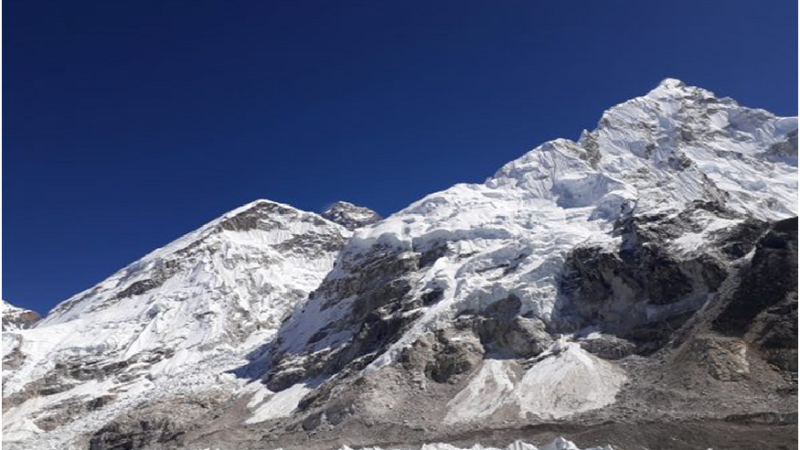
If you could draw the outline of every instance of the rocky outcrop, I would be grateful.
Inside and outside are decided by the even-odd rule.
[[[729,336],[742,339],[765,354],[768,362],[781,370],[797,374],[797,338],[798,332],[797,319],[798,301],[797,242],[798,224],[797,217],[776,223],[758,243],[750,263],[742,269],[741,280],[737,287],[713,322],[713,331]]]
[[[38,322],[40,318],[39,314],[34,311],[16,307],[3,300],[2,303],[2,331],[12,331],[31,328],[33,326]]]
[[[179,445],[182,437],[188,429],[192,428],[193,420],[208,415],[210,411],[221,406],[221,398],[208,392],[190,396],[176,396],[163,401],[139,407],[118,417],[95,432],[90,438],[88,450],[118,450],[143,448],[168,444],[169,446]]]
[[[710,219],[724,221],[735,220],[736,215],[715,204],[697,202],[678,214],[647,216],[637,216],[632,212],[617,222],[617,232],[623,240],[619,250],[598,246],[581,246],[570,252],[565,263],[561,281],[561,303],[557,305],[559,331],[571,332],[590,327],[636,343],[639,353],[655,352],[668,341],[673,331],[678,329],[691,315],[705,304],[709,296],[715,294],[730,273],[735,262],[749,253],[755,246],[768,224],[753,220],[743,221],[727,230],[719,230],[704,237],[704,250],[687,253],[671,244],[685,235],[702,232],[702,223]]]
[[[797,242],[798,222],[796,217],[775,224],[758,243],[755,247],[755,252],[748,266],[742,270],[742,279],[734,294],[720,314],[714,322],[714,330],[727,335],[742,337],[755,326],[764,331],[757,337],[775,343],[762,333],[774,332],[780,334],[796,332],[781,322],[768,321],[769,326],[756,318],[766,312],[767,319],[779,311],[787,313],[786,317],[790,316],[793,309],[796,315],[797,291]]]
[[[368,208],[357,206],[351,203],[342,201],[338,201],[324,211],[321,216],[350,230],[354,230],[361,227],[375,223],[381,220],[381,216],[374,211]]]

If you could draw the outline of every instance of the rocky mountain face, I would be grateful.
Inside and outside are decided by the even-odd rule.
[[[321,214],[325,218],[341,225],[350,230],[354,230],[361,227],[375,223],[381,220],[381,216],[374,211],[364,207],[360,207],[348,202],[338,201],[332,205]]]
[[[3,300],[2,303],[2,331],[13,331],[30,328],[40,319],[39,314],[33,311],[17,307]]]
[[[428,196],[381,221],[345,203],[319,217],[265,201],[234,212],[130,266],[98,286],[63,303],[34,329],[16,333],[22,350],[5,358],[12,369],[4,379],[4,439],[28,448],[55,440],[94,450],[127,448],[330,449],[342,446],[417,445],[427,442],[506,445],[517,438],[540,445],[563,433],[583,448],[607,443],[617,448],[773,448],[797,441],[797,119],[778,117],[669,78],[649,93],[607,110],[594,131],[584,131],[578,141],[552,140],[507,164],[482,184],[461,184]],[[87,335],[107,336],[78,344]]]

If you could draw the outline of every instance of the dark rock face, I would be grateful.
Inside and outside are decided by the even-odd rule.
[[[774,393],[767,408],[776,408],[775,415],[796,409],[797,377],[797,218],[776,222],[753,244],[754,251],[752,257],[739,267],[733,269],[717,294],[680,329],[672,334],[670,345],[664,348],[660,377],[665,378],[669,386],[680,390],[689,384],[703,391],[706,398],[724,401],[751,402],[763,392]],[[752,413],[756,407],[747,407],[743,410]]]
[[[713,246],[699,254],[675,255],[669,250],[671,240],[685,233],[701,229],[696,223],[698,215],[712,214],[722,219],[731,218],[730,214],[716,203],[698,203],[675,216],[628,217],[618,222],[618,229],[623,239],[622,248],[617,252],[598,247],[579,247],[572,251],[565,264],[561,282],[562,303],[556,308],[560,314],[555,328],[567,332],[590,326],[636,343],[640,353],[648,353],[659,349],[680,326],[705,304],[708,295],[716,292],[730,272],[730,266],[733,261],[746,255],[753,249],[766,228],[764,223],[753,220],[744,221],[735,227],[711,235]]]
[[[797,217],[776,223],[759,242],[749,265],[742,270],[741,281],[720,314],[713,322],[713,329],[727,336],[742,337],[750,341],[765,352],[770,363],[783,370],[797,373],[798,299],[797,242],[798,224]]]
[[[797,217],[776,223],[758,244],[750,266],[744,270],[742,282],[730,302],[714,323],[715,330],[732,336],[742,336],[750,327],[758,315],[767,310],[778,307],[774,311],[796,309],[797,277]],[[779,322],[775,326],[782,328]]]
[[[348,202],[338,201],[321,214],[321,216],[350,230],[354,230],[361,227],[380,221],[382,219],[380,215],[368,208],[360,207]]]
[[[479,310],[465,310],[444,326],[426,333],[401,351],[392,368],[418,390],[416,394],[404,390],[403,396],[427,395],[460,389],[482,365],[484,359],[514,359],[524,368],[552,346],[559,334],[594,329],[592,336],[579,334],[574,337],[585,351],[615,364],[635,360],[653,364],[675,351],[677,355],[658,370],[674,371],[676,387],[695,382],[679,376],[682,372],[710,380],[703,383],[738,383],[750,380],[763,364],[750,361],[749,341],[757,344],[766,360],[779,370],[796,371],[796,340],[796,285],[787,281],[796,275],[796,222],[771,225],[751,218],[709,234],[700,251],[677,253],[670,242],[689,233],[704,232],[707,220],[738,220],[716,202],[697,203],[679,214],[643,217],[630,215],[616,226],[623,240],[622,248],[577,247],[565,259],[560,288],[561,301],[551,321],[521,314],[521,301],[514,293]],[[340,262],[346,277],[328,278],[312,296],[320,296],[323,311],[349,301],[348,313],[311,337],[312,351],[301,355],[277,354],[265,379],[270,389],[277,390],[324,375],[331,378],[301,401],[298,427],[315,432],[332,425],[330,415],[339,423],[359,419],[365,400],[357,394],[361,370],[403,335],[418,317],[416,309],[439,302],[443,292],[433,283],[420,292],[412,289],[413,281],[438,259],[449,254],[446,242],[410,252],[378,247]],[[708,299],[728,298],[731,284],[741,287],[717,319],[733,330],[738,320],[751,325],[728,337],[706,332],[711,319],[697,317],[702,307],[717,305]],[[655,404],[672,407],[685,400],[668,389],[653,395]],[[349,338],[331,346],[330,337],[350,332]],[[746,300],[757,294],[765,299],[753,303]],[[739,269],[748,263],[753,269]],[[692,335],[685,340],[681,333]]]
[[[165,280],[164,276],[157,279],[149,279],[137,281],[133,283],[127,288],[122,291],[118,294],[117,298],[122,299],[143,294],[162,285]]]
[[[702,306],[704,293],[715,291],[723,277],[721,268],[712,260],[697,259],[689,261],[678,261],[657,248],[643,247],[618,253],[612,253],[596,247],[576,249],[568,258],[561,287],[566,303],[559,307],[566,312],[565,322],[576,329],[592,325],[599,325],[605,331],[622,336],[634,335],[637,328],[679,316],[684,312],[694,310]],[[653,310],[663,312],[659,318],[654,320]]]
[[[334,298],[338,296],[355,298],[351,306],[351,313],[341,321],[333,323],[310,338],[310,343],[324,348],[325,339],[342,331],[355,330],[353,336],[347,343],[332,350],[321,351],[306,362],[301,370],[297,370],[294,355],[278,354],[273,359],[273,370],[269,373],[266,381],[269,388],[276,391],[284,389],[304,379],[322,374],[334,374],[356,359],[360,359],[359,364],[368,364],[377,352],[402,335],[401,330],[416,318],[413,314],[405,314],[423,300],[408,296],[410,285],[405,276],[418,269],[418,258],[400,258],[393,251],[379,252],[368,259],[361,261],[362,270],[347,278],[327,279],[312,296],[328,296]],[[331,308],[334,304],[325,304],[322,309]]]

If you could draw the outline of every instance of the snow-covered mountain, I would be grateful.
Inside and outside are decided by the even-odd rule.
[[[25,449],[40,441],[57,446],[64,445],[83,433],[93,432],[116,414],[158,396],[172,396],[204,390],[236,390],[243,382],[224,372],[246,363],[246,355],[270,339],[290,310],[322,281],[351,232],[321,216],[261,199],[230,212],[124,268],[96,286],[61,303],[34,328],[4,334],[4,441],[19,441]]]
[[[265,200],[245,206],[129,266],[96,287],[64,302],[33,329],[4,334],[4,432],[4,439],[23,448],[71,443],[96,450],[123,448],[328,449],[350,446],[391,446],[441,442],[531,441],[546,442],[565,431],[580,434],[585,443],[658,448],[669,435],[675,448],[725,448],[783,439],[797,411],[797,206],[797,118],[778,117],[669,78],[652,91],[605,111],[595,130],[583,132],[577,141],[561,139],[543,144],[503,167],[482,184],[460,184],[422,199],[385,219],[346,203],[336,204],[321,217]],[[7,353],[6,334],[18,344]]]
[[[263,379],[272,393],[253,401],[253,415],[245,422],[268,427],[301,423],[305,431],[339,433],[366,421],[445,433],[476,426],[536,423],[573,418],[580,414],[600,414],[636,383],[625,357],[642,358],[660,351],[693,314],[716,297],[723,283],[745,262],[772,222],[797,215],[797,119],[778,117],[669,78],[647,94],[605,111],[595,130],[583,132],[578,142],[562,139],[548,142],[506,165],[482,184],[461,184],[426,197],[382,221],[355,232],[323,283],[280,329]],[[767,408],[794,409],[789,401],[754,395],[747,400]],[[742,413],[748,410],[742,405],[716,410],[715,415]],[[686,416],[700,413],[702,402],[673,413]],[[782,374],[759,379],[782,383]]]
[[[706,253],[719,235],[750,218],[768,221],[797,215],[797,118],[778,118],[764,111],[742,107],[732,100],[715,98],[710,92],[668,78],[647,95],[616,106],[604,113],[596,130],[583,133],[577,142],[562,139],[548,142],[505,166],[483,184],[462,184],[428,196],[383,221],[357,232],[345,247],[332,273],[309,301],[281,330],[275,368],[269,379],[274,387],[335,371],[319,359],[342,363],[342,357],[351,361],[376,351],[374,335],[359,336],[366,319],[404,329],[402,335],[372,356],[367,372],[377,370],[395,361],[426,334],[451,325],[460,315],[484,312],[503,301],[513,306],[513,314],[529,318],[531,328],[580,319],[562,289],[565,266],[577,264],[575,252],[615,252],[647,244],[624,227],[638,226],[637,220],[675,221],[673,234],[664,236],[660,243],[676,262]],[[590,311],[609,316],[625,314],[623,327],[630,327],[700,306],[708,291],[691,283],[691,274],[685,273],[686,283],[673,291],[635,298],[617,291],[606,311]],[[315,365],[297,371],[310,358]],[[676,266],[676,278],[684,271]]]

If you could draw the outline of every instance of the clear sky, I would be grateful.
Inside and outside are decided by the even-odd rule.
[[[7,0],[3,6],[3,298],[42,312],[156,248],[235,207],[258,198],[268,198],[316,212],[340,198],[389,214],[426,194],[460,182],[477,182],[539,143],[556,137],[577,138],[582,128],[593,128],[605,108],[648,91],[665,77],[674,77],[781,115],[797,115],[797,0],[747,1],[373,1],[119,1]]]

